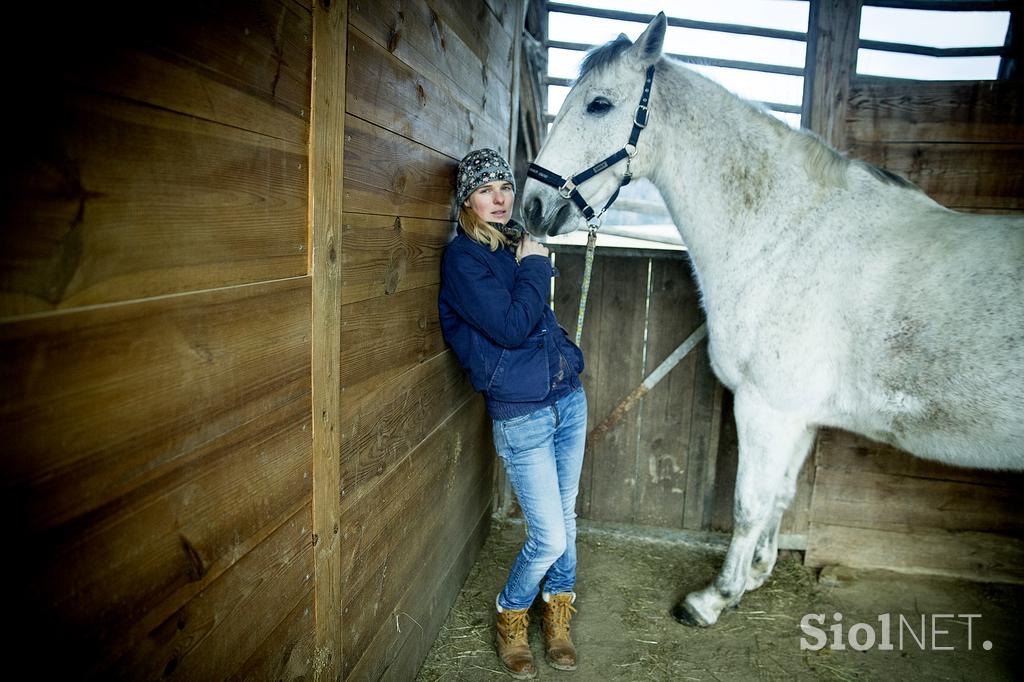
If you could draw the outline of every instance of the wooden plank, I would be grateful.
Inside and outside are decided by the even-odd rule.
[[[340,374],[341,391],[356,396],[372,390],[377,386],[432,358],[443,351],[445,346],[440,327],[437,305],[439,286],[427,286],[394,294],[344,305],[342,309],[342,344]]]
[[[638,476],[638,505],[636,522],[645,525],[673,528],[682,527],[687,469],[692,455],[689,438],[696,363],[695,355],[691,352],[644,398],[640,407],[641,423]],[[704,321],[699,305],[699,291],[690,274],[688,262],[665,259],[651,259],[651,288],[647,328],[647,365],[645,374],[651,371]]]
[[[341,444],[344,469],[341,492],[341,514],[345,514],[366,497],[373,494],[383,479],[441,423],[474,393],[466,375],[451,351],[445,351],[388,382],[384,382],[360,396],[346,394],[342,406],[342,424]]]
[[[113,95],[134,97],[145,92],[142,102],[152,96],[161,101],[178,101],[183,93],[158,93],[157,83],[147,84],[133,77],[142,74],[135,63],[119,64],[118,58],[127,56],[131,63],[146,54],[139,62],[151,65],[150,58],[182,67],[181,75],[208,83],[218,83],[261,100],[300,119],[308,120],[310,85],[310,10],[290,0],[258,0],[254,2],[206,2],[190,0],[169,5],[152,5],[144,12],[125,2],[61,6],[59,13],[39,5],[24,4],[14,9],[11,25],[26,26],[47,25],[45,32],[14,31],[4,46],[9,55],[21,55],[30,50],[35,58],[21,61],[20,74],[12,74],[14,82],[42,91],[54,89],[54,78],[69,78]],[[178,81],[188,91],[195,86]]]
[[[922,527],[954,531],[973,531],[1020,536],[1024,534],[1024,520],[1020,519],[1019,490],[1001,487],[992,487],[955,481],[945,481],[866,472],[820,468],[816,476],[812,515],[814,520],[834,525],[876,529],[912,534]]]
[[[1024,209],[1024,144],[947,144],[895,143],[887,142],[851,142],[849,147],[850,155],[865,160],[902,175],[916,184],[939,203],[951,208],[974,207],[983,208]]]
[[[239,88],[252,90],[305,119],[309,111],[312,56],[311,18],[308,10],[288,0],[259,0],[255,2],[212,3],[193,0],[166,8],[164,17],[146,16],[146,42],[186,62],[197,66],[210,77]]]
[[[495,12],[484,2],[468,4],[460,0],[429,0],[432,7],[432,20],[436,17],[447,29],[452,31],[476,56],[484,66],[496,76],[498,81],[508,90],[513,80],[514,60],[514,37],[516,33],[516,9],[509,1],[493,8]],[[489,80],[490,85],[498,84]]]
[[[509,82],[511,75],[511,67],[506,74],[498,74],[487,68],[473,52],[426,2],[406,3],[401,0],[384,0],[377,2],[358,0],[350,8],[352,25],[411,67],[414,71],[431,79],[434,83],[442,85],[468,109],[480,113],[500,130],[508,126],[508,113],[511,107]],[[508,149],[501,148],[500,153],[507,155]]]
[[[440,261],[444,248],[453,235],[452,225],[449,221],[427,220],[390,215],[376,215],[347,213],[343,216],[342,237],[345,247],[341,252],[341,266],[344,282],[342,303],[346,304],[381,296],[389,296],[412,289],[440,283]]]
[[[83,648],[75,658],[86,668],[105,669],[110,662],[140,641],[227,572],[245,554],[263,542],[271,532],[300,507],[308,507],[310,498],[309,401],[297,400],[201,448],[193,462],[168,473],[98,509],[51,530],[22,540],[32,567],[22,584],[33,608],[47,623],[47,630]],[[130,668],[145,664],[137,659]]]
[[[310,279],[293,279],[46,316],[0,325],[0,441],[5,444],[2,481],[5,501],[16,509],[23,533],[36,534],[98,509],[196,459],[205,445],[296,400],[308,400],[310,385]]]
[[[712,522],[719,438],[716,428],[720,426],[722,390],[711,369],[706,339],[693,349],[695,368],[695,379],[689,440],[690,445],[686,475],[686,487],[683,520],[683,529],[709,530]]]
[[[1024,84],[1018,81],[989,81],[945,82],[915,81],[858,77],[851,84],[846,120],[848,139],[859,142],[929,142],[1024,143]]]
[[[346,96],[347,29],[348,17],[347,3],[317,3],[313,16],[313,105],[310,145],[310,237],[312,249],[312,337],[313,474],[314,603],[314,645],[313,678],[317,680],[336,680],[347,652],[343,635],[342,594],[344,575],[341,568],[340,506],[342,469],[340,435],[343,427],[340,415],[343,277],[339,254],[344,254],[343,232],[339,227],[343,220],[344,172],[346,147],[343,102]]]
[[[294,680],[307,678],[311,675],[314,644],[314,596],[312,590],[293,609],[264,642],[229,679],[238,682],[249,680]]]
[[[808,42],[815,51],[808,56],[811,83],[804,98],[805,113],[802,124],[819,135],[828,143],[840,150],[846,150],[846,110],[849,99],[850,82],[855,70],[862,0],[823,0],[811,4],[810,25],[808,31]]]
[[[843,471],[898,475],[912,477],[973,483],[989,486],[1024,489],[1024,473],[986,470],[955,467],[913,456],[892,446],[876,442],[855,434],[837,429],[823,429],[818,433],[817,462],[819,467]]]
[[[457,161],[417,143],[348,114],[345,120],[345,156],[344,167],[346,211],[440,219],[449,219],[452,215],[455,173]],[[397,206],[393,195],[401,195],[401,203]]]
[[[347,112],[457,159],[472,149],[480,147],[507,148],[507,124],[501,127],[480,115],[478,111],[468,108],[445,88],[437,85],[428,77],[418,73],[356,29],[350,29],[346,103]]]
[[[602,283],[598,292],[592,284],[585,324],[595,330],[596,345],[588,345],[585,337],[583,346],[592,369],[587,387],[592,407],[590,424],[598,423],[643,380],[643,348],[648,269],[648,259],[604,258],[598,256],[594,262],[593,281]],[[608,521],[631,522],[635,516],[634,501],[637,479],[637,449],[638,431],[637,414],[631,411],[595,447],[590,454],[593,460],[590,484],[590,506],[588,518]]]
[[[446,616],[482,538],[479,527],[486,520],[490,499],[488,482],[494,457],[476,445],[489,437],[489,424],[482,400],[474,398],[466,402],[410,456],[384,489],[387,493],[378,497],[379,503],[362,505],[349,518],[345,529],[351,536],[346,555],[362,569],[346,600],[346,612],[351,621],[353,647],[364,653],[345,674],[354,679],[377,679],[397,665],[417,668]],[[401,661],[397,656],[407,638],[417,642],[415,660]]]
[[[719,451],[716,467],[716,478],[711,529],[717,531],[732,532],[736,476],[738,464],[738,439],[733,406],[733,395],[727,390],[723,393],[721,422],[722,426],[719,444]]]
[[[399,618],[384,625],[370,643],[367,651],[351,675],[356,679],[379,679],[406,680],[415,678],[473,567],[490,529],[490,517],[485,509],[474,529],[451,539],[452,544],[465,540],[460,550],[448,552],[454,559],[447,572],[436,581],[432,591],[417,590],[411,585],[393,611]],[[434,548],[431,558],[436,559],[441,550]]]
[[[935,575],[977,581],[1022,584],[1024,579],[1024,540],[986,533],[919,530],[912,534],[874,529],[853,528],[812,522],[804,564],[812,567],[837,564],[855,568],[880,569],[902,573]]]
[[[280,105],[268,95],[252,88],[226,83],[218,78],[212,78],[187,61],[171,57],[164,53],[154,53],[128,48],[110,47],[101,53],[90,55],[88,62],[69,59],[64,76],[73,86],[138,102],[299,144],[306,144],[309,138],[308,111]]]
[[[516,29],[522,28],[514,23],[517,2],[521,6],[528,4],[523,0],[484,0],[485,3],[492,12],[498,18],[498,24],[508,33],[514,37]]]
[[[257,653],[281,622],[299,605],[308,602],[311,596],[313,553],[309,530],[311,515],[308,500],[262,543],[239,559],[235,566],[179,610],[159,624],[108,672],[109,676],[118,679],[157,679],[173,675],[185,679],[225,679],[239,671],[250,657]],[[285,642],[275,643],[279,652],[285,649]]]
[[[106,303],[306,274],[306,150],[304,146],[103,96],[69,93],[60,105],[46,111],[23,132],[31,140],[46,139],[47,143],[15,143],[11,163],[23,170],[8,183],[10,193],[0,209],[10,229],[3,231],[0,268],[0,315],[10,316],[38,311]]]
[[[399,192],[375,187],[352,176],[345,177],[344,200],[347,213],[389,214],[397,216],[449,221],[453,221],[454,164],[451,171],[453,180],[452,191],[443,202],[439,196],[429,199],[423,199]]]

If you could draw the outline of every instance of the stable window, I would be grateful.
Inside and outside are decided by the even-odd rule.
[[[1010,21],[1010,2],[947,2],[943,4],[950,10],[934,9],[944,3],[882,0],[866,0],[862,8],[857,59],[857,74],[920,80],[993,80],[999,78],[1004,58],[1009,55],[1008,32]]]

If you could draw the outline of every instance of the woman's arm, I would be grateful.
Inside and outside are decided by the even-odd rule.
[[[550,259],[542,257],[524,257],[517,271],[511,292],[494,274],[484,256],[465,249],[457,249],[445,258],[443,274],[449,302],[458,314],[498,345],[509,348],[519,347],[541,319],[548,300],[551,272]]]

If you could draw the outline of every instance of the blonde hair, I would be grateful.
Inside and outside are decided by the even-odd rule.
[[[496,229],[484,220],[473,209],[463,205],[459,207],[458,222],[469,236],[478,242],[487,245],[492,252],[509,244],[508,240],[502,232]]]

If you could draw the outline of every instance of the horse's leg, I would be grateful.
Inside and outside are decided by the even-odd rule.
[[[752,591],[761,586],[771,574],[777,559],[779,530],[783,514],[795,496],[798,476],[809,449],[810,443],[806,447],[796,449],[788,465],[781,489],[777,495],[772,519],[759,539],[755,547],[750,574],[747,581],[745,591]],[[813,442],[813,430],[810,435]]]
[[[721,571],[712,584],[701,590],[690,594],[673,608],[673,615],[683,623],[704,626],[714,624],[725,607],[738,603],[750,580],[755,550],[763,539],[765,554],[774,549],[781,512],[792,496],[788,489],[795,488],[795,477],[813,439],[813,430],[803,420],[772,409],[759,399],[745,394],[742,390],[737,392],[735,406],[739,444],[739,453],[734,510],[734,532]],[[762,555],[761,560],[774,564],[774,551],[770,557]]]

